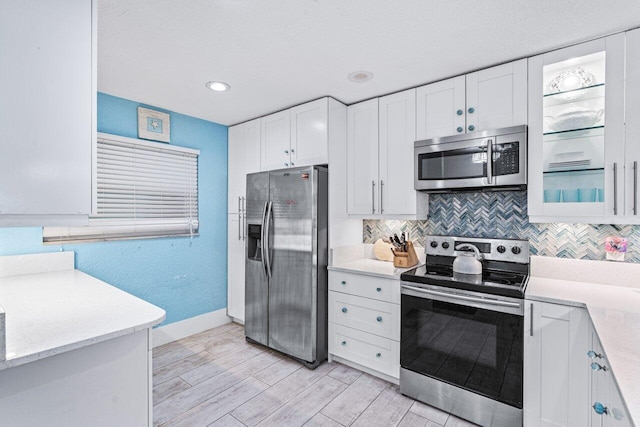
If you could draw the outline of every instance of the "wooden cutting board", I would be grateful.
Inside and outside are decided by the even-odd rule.
[[[373,250],[375,255],[378,260],[385,261],[393,261],[394,256],[390,249],[394,246],[392,244],[386,243],[381,239],[378,239],[374,244]]]

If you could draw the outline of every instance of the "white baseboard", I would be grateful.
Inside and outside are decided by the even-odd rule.
[[[153,333],[152,344],[154,348],[215,327],[223,325],[232,321],[230,317],[226,315],[226,307],[219,310],[207,313],[153,329]]]

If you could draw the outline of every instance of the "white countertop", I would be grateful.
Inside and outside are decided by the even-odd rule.
[[[634,266],[616,264],[611,262],[583,261],[576,265],[575,259],[563,264],[563,260],[535,260],[543,257],[532,257],[532,274],[529,280],[525,297],[530,300],[586,307],[605,352],[610,367],[635,425],[640,426],[640,388],[637,383],[640,376],[640,301],[640,265]],[[553,275],[554,268],[549,268],[548,263],[552,263],[566,274],[568,269],[563,269],[562,265],[580,268],[581,274],[588,274],[592,268],[600,273],[591,277],[602,275],[619,279],[620,275],[616,273],[617,269],[637,270],[633,281],[625,280],[624,286],[573,281],[539,276],[540,275]]]
[[[165,317],[165,311],[151,304],[77,270],[69,269],[61,271],[53,271],[35,274],[25,274],[7,277],[0,277],[0,302],[6,314],[6,361],[0,361],[0,370],[16,366],[64,352],[76,349],[148,328],[161,322]]]
[[[329,266],[327,270],[348,272],[380,277],[387,278],[397,279],[399,280],[402,273],[416,267],[416,266],[409,268],[395,268],[393,262],[383,261],[373,259],[363,258],[333,266]]]
[[[400,279],[400,275],[404,272],[412,269],[424,263],[425,259],[424,248],[418,247],[415,248],[418,259],[418,264],[409,268],[395,268],[393,262],[389,261],[381,261],[375,258],[373,251],[373,245],[369,244],[362,244],[360,245],[346,246],[335,248],[331,250],[331,263],[327,269],[331,271],[339,271],[373,276],[385,278]]]

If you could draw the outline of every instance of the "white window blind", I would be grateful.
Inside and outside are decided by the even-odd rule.
[[[125,239],[151,237],[194,235],[198,233],[198,150],[99,133],[94,152],[94,166],[92,188],[93,213],[86,227],[44,227],[43,242],[48,243]]]

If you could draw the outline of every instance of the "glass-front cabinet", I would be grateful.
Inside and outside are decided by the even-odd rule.
[[[530,222],[585,222],[596,223],[616,221],[604,217],[624,216],[624,33],[540,55],[529,59],[529,192],[528,190]]]

